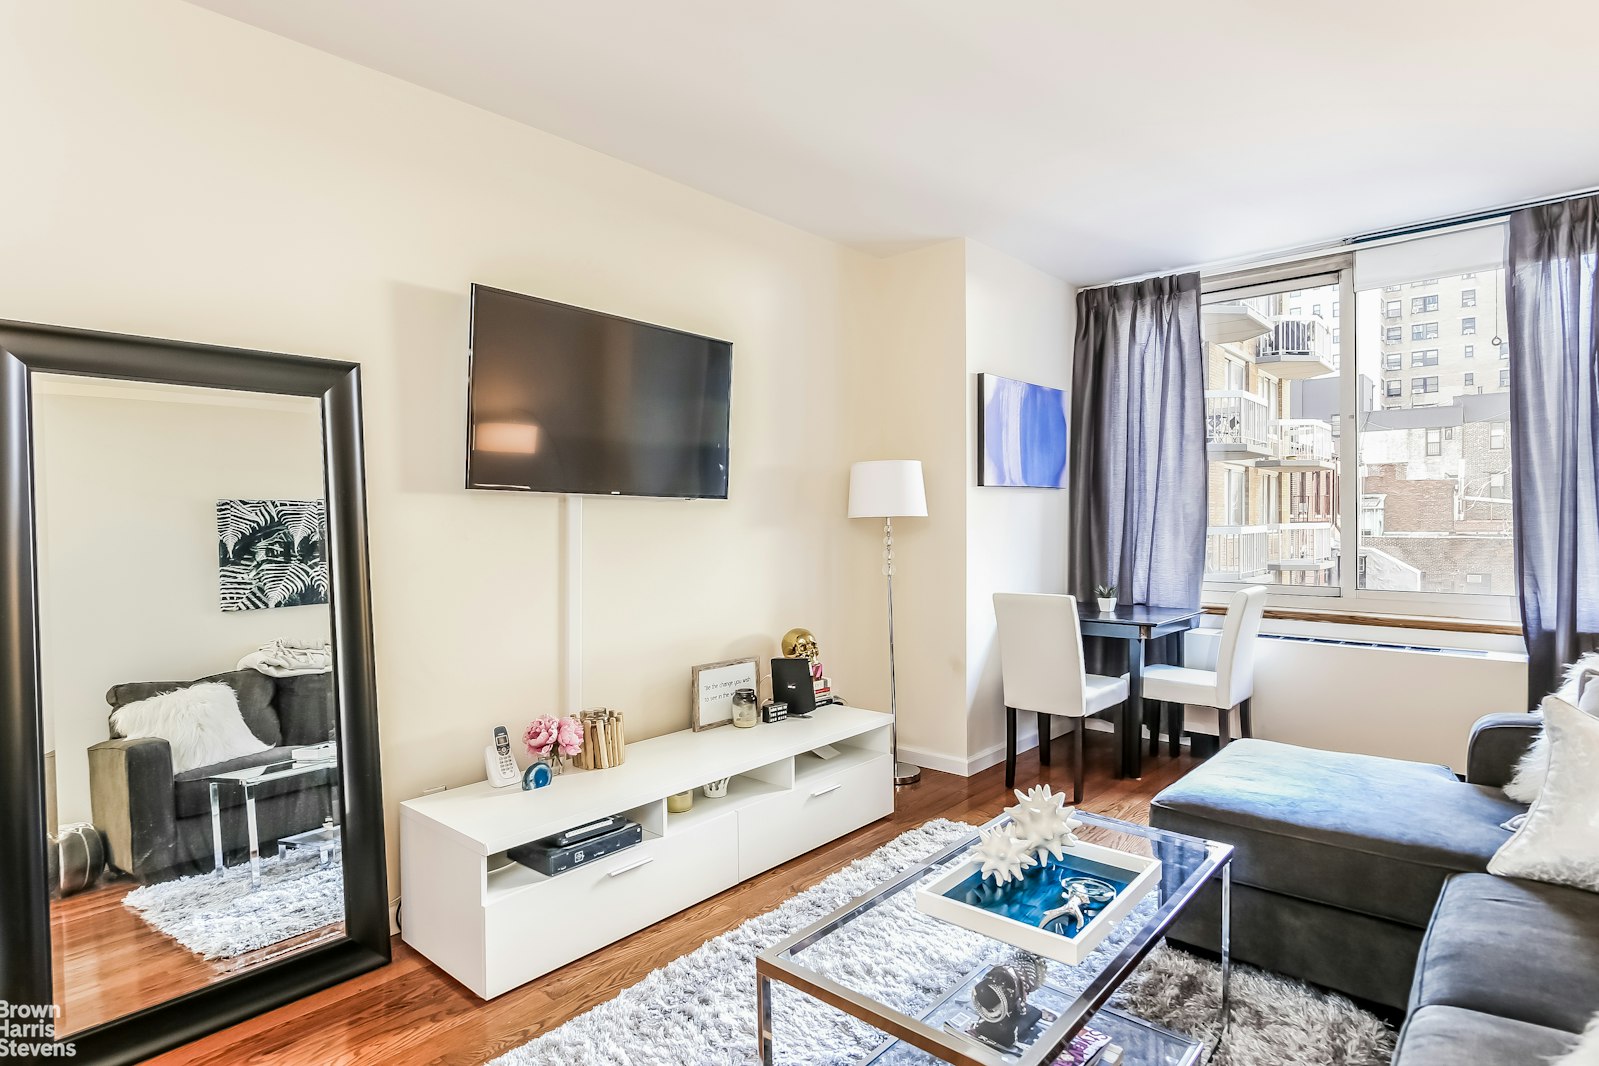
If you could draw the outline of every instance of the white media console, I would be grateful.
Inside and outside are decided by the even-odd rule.
[[[726,726],[699,733],[683,731],[628,745],[624,765],[599,771],[568,771],[543,790],[494,789],[485,782],[407,801],[401,805],[402,939],[481,997],[492,998],[894,811],[888,715],[837,705],[819,708],[813,717],[742,729]],[[643,843],[550,878],[505,857],[507,849],[619,812],[643,825]],[[694,788],[693,810],[669,815],[665,797]],[[725,798],[706,799],[699,786],[724,777],[731,778]],[[828,760],[811,753],[828,744],[840,751]]]

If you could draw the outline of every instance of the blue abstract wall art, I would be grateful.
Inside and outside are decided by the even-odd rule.
[[[1064,488],[1067,474],[1067,396],[1066,391],[983,373],[979,375],[981,460],[979,485]]]

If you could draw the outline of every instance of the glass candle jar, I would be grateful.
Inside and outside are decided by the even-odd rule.
[[[691,810],[693,806],[693,789],[668,796],[666,801],[668,813],[673,814],[683,814]]]
[[[759,716],[755,689],[747,688],[740,688],[734,694],[732,702],[733,725],[740,728],[749,728],[758,724]]]

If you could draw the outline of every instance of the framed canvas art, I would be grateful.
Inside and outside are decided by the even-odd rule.
[[[978,436],[980,444],[979,485],[1063,488],[1067,478],[1067,393],[1063,390],[989,374],[978,374],[979,398]]]

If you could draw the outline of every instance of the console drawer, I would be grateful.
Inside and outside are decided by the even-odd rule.
[[[824,770],[798,779],[792,790],[738,810],[738,879],[743,880],[770,869],[893,812],[892,756],[885,754],[830,772]]]
[[[739,880],[737,816],[731,812],[662,837],[651,837],[635,847],[526,886],[488,904],[485,917],[487,997],[493,997],[731,887]]]

